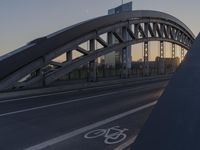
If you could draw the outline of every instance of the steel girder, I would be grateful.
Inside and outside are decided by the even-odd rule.
[[[0,75],[0,90],[5,90],[10,89],[18,85],[18,81],[27,75],[43,69],[49,65],[55,65],[56,69],[49,72],[44,72],[37,74],[32,78],[21,84],[23,86],[31,86],[40,82],[47,86],[61,77],[85,64],[93,61],[99,57],[114,51],[121,50],[130,45],[143,42],[154,41],[167,41],[179,45],[185,49],[189,50],[194,39],[194,35],[187,26],[173,16],[164,13],[153,11],[132,11],[134,12],[124,13],[116,15],[112,15],[96,18],[70,27],[50,35],[45,38],[39,38],[43,40],[37,40],[37,43],[32,42],[27,46],[11,53],[0,58],[0,69],[4,70],[5,66],[10,64],[11,62],[16,61],[16,64]],[[59,64],[53,63],[53,59],[65,53],[71,58],[72,52],[74,49],[83,54],[82,56],[76,59],[70,59],[67,61]],[[81,44],[88,41],[95,41],[102,46],[96,49],[94,45],[92,50],[87,50],[80,47]],[[117,30],[124,30],[130,38],[124,38],[127,37],[119,34]],[[106,35],[108,40],[103,39],[100,35]],[[114,37],[119,42],[112,42]],[[26,59],[24,61],[20,59],[21,57]],[[36,53],[32,51],[36,49]]]

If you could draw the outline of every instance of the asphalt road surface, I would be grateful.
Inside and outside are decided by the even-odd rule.
[[[21,150],[25,149],[30,150],[41,150],[39,149],[50,150],[99,150],[106,149],[104,150],[115,149],[125,142],[135,138],[148,116],[167,83],[166,81],[137,85],[130,84],[114,86],[110,85],[102,87],[57,93],[53,93],[44,95],[38,95],[22,98],[8,99],[0,100],[0,150]]]

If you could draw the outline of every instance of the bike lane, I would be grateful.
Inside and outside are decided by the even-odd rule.
[[[45,150],[64,150],[68,149],[75,150],[112,150],[118,147],[127,141],[135,137],[144,124],[149,115],[150,114],[153,107],[149,107],[151,108],[148,108],[125,117],[109,123],[98,127],[78,135],[68,139],[64,141],[45,148]]]

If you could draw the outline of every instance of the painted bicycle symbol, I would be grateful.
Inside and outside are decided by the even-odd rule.
[[[126,139],[127,135],[124,132],[129,130],[125,128],[126,129],[120,129],[120,127],[119,126],[115,126],[107,129],[100,129],[94,130],[89,132],[84,135],[84,138],[89,139],[97,138],[103,136],[105,137],[104,143],[107,144],[111,145],[112,144],[116,144],[121,142]]]

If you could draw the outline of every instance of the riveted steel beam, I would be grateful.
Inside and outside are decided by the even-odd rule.
[[[124,39],[118,34],[120,33],[118,33],[115,31],[114,30],[113,34],[120,43],[123,43],[124,41]]]
[[[96,39],[102,46],[107,47],[108,47],[108,43],[104,41],[101,37],[98,36]]]
[[[79,46],[77,46],[76,50],[81,53],[85,55],[88,55],[90,53],[88,51],[84,49]]]

